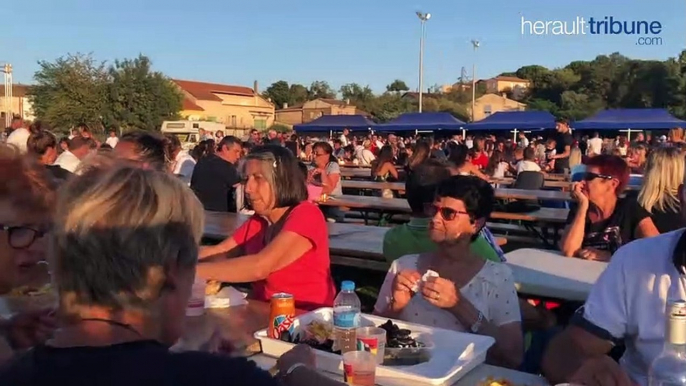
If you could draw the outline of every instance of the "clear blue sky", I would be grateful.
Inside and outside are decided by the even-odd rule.
[[[573,60],[589,60],[600,54],[619,52],[630,57],[661,60],[678,54],[686,45],[686,2],[682,0],[403,0],[351,0],[345,1],[285,0],[122,0],[112,1],[90,0],[17,0],[0,2],[0,13],[7,16],[0,31],[0,62],[11,62],[15,70],[15,82],[30,83],[38,60],[52,60],[67,53],[92,53],[101,60],[130,57],[143,53],[152,59],[155,67],[171,77],[251,86],[258,79],[261,89],[280,79],[309,85],[313,80],[326,80],[336,89],[346,82],[357,82],[380,91],[395,78],[404,79],[413,90],[417,86],[420,25],[414,11],[432,12],[432,18],[427,24],[425,64],[425,86],[455,82],[464,66],[471,73],[472,61],[477,60],[477,78],[486,78],[530,64],[539,64],[549,67],[563,66]],[[611,16],[628,20],[657,20],[663,24],[663,45],[648,47],[635,45],[635,37],[617,36],[521,36],[521,15],[530,20],[572,20],[577,16]],[[482,40],[482,46],[475,55],[469,42],[473,37]]]

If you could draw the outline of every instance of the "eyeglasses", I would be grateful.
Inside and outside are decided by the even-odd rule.
[[[599,178],[606,180],[612,180],[614,177],[608,175],[604,175],[596,173],[590,172],[585,172],[583,175],[582,179],[585,181],[589,182]]]
[[[11,226],[0,224],[0,230],[7,232],[9,245],[14,249],[23,249],[27,248],[33,244],[37,238],[42,237],[49,231],[37,229],[27,226]]]
[[[427,214],[433,217],[439,212],[441,216],[445,221],[451,221],[456,218],[458,214],[468,215],[467,211],[460,211],[447,207],[441,207],[437,205],[427,205]]]

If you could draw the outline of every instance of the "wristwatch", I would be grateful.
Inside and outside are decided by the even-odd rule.
[[[479,311],[477,320],[470,328],[471,332],[477,334],[482,324],[484,317],[483,313]]]

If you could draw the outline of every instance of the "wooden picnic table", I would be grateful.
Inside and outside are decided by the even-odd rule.
[[[589,294],[594,284],[608,265],[604,262],[590,261],[577,258],[563,256],[559,251],[528,249],[520,249],[507,253],[505,257],[515,276],[518,291],[525,294],[576,301],[585,301]]]
[[[330,197],[325,201],[318,203],[322,205],[362,210],[371,210],[394,213],[412,213],[407,200],[396,198],[387,198],[372,196],[342,195],[334,197]],[[568,215],[568,209],[548,208],[542,208],[535,211],[522,213],[500,212],[493,212],[490,217],[494,219],[514,220],[534,222],[555,223],[565,223]]]
[[[495,188],[495,194],[496,198],[503,199],[515,199],[538,200],[561,201],[568,201],[572,199],[568,192],[549,190],[531,190],[508,188]],[[398,191],[405,191],[405,183],[401,182],[381,182],[371,181],[349,180],[342,180],[342,188],[378,190],[387,189]]]
[[[356,224],[336,223],[327,223],[329,236],[329,247],[332,264],[343,265],[382,271],[387,271],[389,265],[383,254],[383,241],[386,233],[390,228]],[[239,226],[246,221],[249,217],[241,214],[221,212],[213,212],[205,211],[205,218],[204,237],[214,240],[222,240],[232,235]],[[497,243],[502,246],[507,243],[506,238],[496,237]]]

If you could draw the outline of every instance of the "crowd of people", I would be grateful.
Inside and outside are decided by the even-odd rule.
[[[2,322],[6,365],[0,371],[0,385],[84,384],[107,378],[111,384],[188,384],[220,384],[227,379],[240,379],[243,384],[265,385],[277,382],[247,361],[203,353],[172,353],[167,349],[180,337],[185,308],[195,277],[233,283],[252,283],[251,299],[267,301],[278,292],[293,293],[297,308],[307,310],[332,305],[336,290],[332,277],[327,222],[345,219],[338,209],[316,205],[322,195],[341,195],[341,164],[368,165],[375,180],[404,180],[407,200],[413,212],[410,221],[386,232],[382,251],[391,264],[373,309],[377,315],[495,338],[486,362],[500,366],[543,373],[550,381],[593,385],[647,383],[647,369],[662,344],[666,300],[685,298],[686,234],[682,206],[685,173],[682,129],[674,129],[665,142],[639,136],[632,144],[621,138],[596,146],[598,137],[574,139],[566,122],[560,121],[551,140],[532,139],[521,133],[519,143],[488,137],[455,136],[444,140],[375,135],[354,136],[347,130],[334,139],[316,139],[268,132],[264,139],[254,130],[246,141],[232,136],[205,138],[189,153],[182,148],[178,138],[146,132],[110,133],[105,143],[98,142],[84,126],[62,141],[36,122],[28,129],[23,148],[13,131],[0,149],[0,171],[4,183],[0,190],[0,290],[7,292],[33,279],[36,267],[46,265],[59,297],[58,310],[22,313]],[[518,296],[513,275],[486,224],[496,203],[493,185],[502,177],[524,173],[567,173],[574,182],[569,217],[559,245],[562,254],[576,258],[611,262],[582,307],[567,321],[545,307]],[[301,346],[279,359],[287,385],[327,385],[333,383],[313,370],[312,352]],[[205,210],[250,213],[251,217],[220,244],[200,247]],[[632,170],[643,172],[643,182],[637,192],[626,192]],[[439,273],[417,291],[416,285],[428,269]],[[296,362],[304,364],[296,372],[288,371]],[[545,341],[533,342],[538,331]],[[23,355],[12,352],[35,347]],[[623,355],[612,350],[622,345]]]

